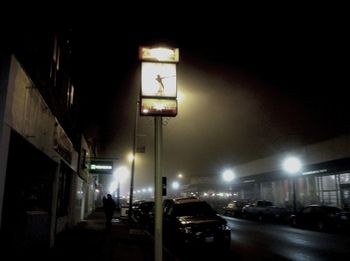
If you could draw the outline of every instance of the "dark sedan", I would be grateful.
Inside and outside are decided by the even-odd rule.
[[[133,215],[134,219],[138,224],[142,225],[146,225],[150,222],[150,218],[153,218],[150,214],[155,204],[154,201],[141,201],[133,207]]]
[[[176,199],[168,200],[164,206],[164,234],[165,238],[168,242],[171,241],[184,250],[188,247],[190,248],[196,246],[205,247],[211,245],[220,247],[226,249],[230,246],[230,230],[225,219],[219,216],[211,207],[207,202],[196,198],[178,198]]]
[[[298,227],[302,227],[319,230],[320,231],[331,230],[335,230],[341,228],[343,222],[344,216],[344,211],[338,207],[319,205],[310,205],[303,208],[295,214],[291,215],[290,221],[292,226]]]

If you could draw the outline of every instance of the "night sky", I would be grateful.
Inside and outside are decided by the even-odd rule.
[[[76,70],[79,83],[84,90],[86,110],[89,116],[86,120],[90,135],[100,133],[100,153],[107,157],[118,157],[120,165],[131,164],[126,161],[126,156],[132,149],[134,118],[140,85],[140,63],[138,53],[138,46],[162,43],[180,48],[180,62],[177,69],[178,90],[181,96],[177,118],[164,118],[163,138],[164,154],[164,175],[171,178],[181,172],[186,176],[220,176],[223,169],[264,157],[273,155],[349,132],[348,93],[349,82],[348,77],[349,44],[345,19],[338,9],[303,9],[245,13],[241,15],[238,10],[231,13],[215,13],[215,17],[203,13],[200,17],[178,14],[176,23],[170,18],[143,20],[135,25],[126,27],[127,20],[107,18],[74,26]],[[139,120],[138,143],[146,146],[146,153],[137,155],[135,187],[153,184],[153,166],[154,126],[152,118],[143,117]]]

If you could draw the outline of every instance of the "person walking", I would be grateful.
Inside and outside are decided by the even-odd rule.
[[[112,194],[107,194],[107,198],[104,197],[103,200],[103,208],[105,213],[106,223],[106,229],[109,230],[111,229],[113,215],[116,208],[116,204],[111,195]]]

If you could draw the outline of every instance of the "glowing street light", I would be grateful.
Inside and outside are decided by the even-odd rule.
[[[301,172],[300,171],[302,167],[301,161],[298,158],[294,157],[287,157],[283,162],[282,166],[284,171],[285,171],[291,175],[292,175],[292,180],[293,198],[293,213],[296,213],[296,196],[295,179],[297,174]]]
[[[129,153],[128,156],[128,160],[129,162],[133,162],[135,160],[135,156],[131,153]]]
[[[125,181],[125,180],[129,174],[129,170],[126,167],[122,166],[118,168],[117,168],[113,175],[117,183],[117,203],[118,209],[120,206],[120,184]]]
[[[224,171],[222,175],[223,178],[225,182],[231,182],[235,177],[235,175],[233,171],[229,169],[228,169]]]
[[[172,188],[175,190],[178,190],[180,187],[180,183],[176,181],[175,180],[172,184]]]
[[[234,171],[230,169],[227,169],[223,172],[222,176],[223,180],[227,183],[229,184],[230,195],[231,194],[232,196],[232,186],[231,182],[234,180],[235,176]]]
[[[301,169],[301,163],[299,159],[295,157],[288,157],[283,163],[283,169],[287,172],[291,174],[295,174],[299,172]]]

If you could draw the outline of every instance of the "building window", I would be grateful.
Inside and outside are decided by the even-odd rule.
[[[330,175],[326,176],[320,176],[316,177],[317,181],[317,192],[321,204],[332,206],[340,206],[340,192],[339,187],[338,180],[335,175]]]
[[[67,96],[67,108],[70,109],[72,108],[74,99],[74,87],[71,83],[69,79],[68,81]]]
[[[346,173],[338,175],[340,176],[340,184],[350,184],[350,173]]]
[[[58,44],[58,40],[56,36],[54,39],[54,43],[52,57],[51,68],[50,73],[50,77],[52,84],[54,87],[57,86],[57,82],[58,72],[60,68],[60,48]]]

